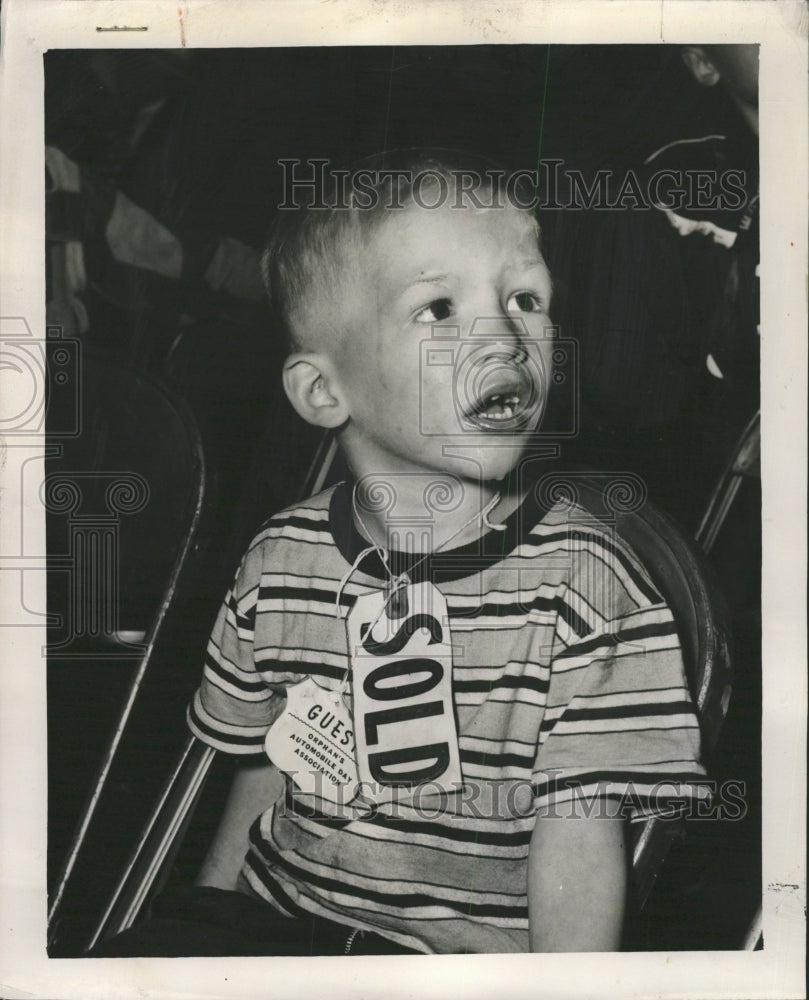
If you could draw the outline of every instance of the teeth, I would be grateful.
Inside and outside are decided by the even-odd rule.
[[[487,420],[498,421],[505,421],[513,419],[519,405],[520,400],[518,395],[512,395],[494,394],[485,400],[479,412],[480,416]]]

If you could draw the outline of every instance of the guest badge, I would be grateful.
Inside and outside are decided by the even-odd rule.
[[[354,738],[351,713],[338,692],[324,689],[310,677],[287,688],[285,709],[268,731],[264,744],[267,755],[278,768],[287,773],[303,792],[337,803],[345,804],[355,797],[357,786],[357,774],[354,758]]]

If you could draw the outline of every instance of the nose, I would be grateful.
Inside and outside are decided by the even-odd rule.
[[[525,353],[525,344],[531,338],[524,320],[521,316],[508,313],[504,311],[500,315],[475,319],[469,331],[469,337],[474,347],[486,344],[501,344],[501,349],[513,353],[515,358]]]

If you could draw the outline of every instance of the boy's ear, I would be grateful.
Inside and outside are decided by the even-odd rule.
[[[283,371],[283,383],[286,394],[297,413],[310,424],[326,428],[338,428],[349,418],[348,407],[328,362],[322,355],[314,353],[294,353],[285,360]]]
[[[693,46],[685,46],[681,52],[682,60],[697,82],[704,86],[713,86],[720,80],[720,73],[713,62],[701,47]]]

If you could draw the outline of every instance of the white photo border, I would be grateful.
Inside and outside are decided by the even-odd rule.
[[[807,133],[807,7],[792,0],[614,0],[540,0],[500,3],[487,0],[306,0],[270,4],[257,0],[105,0],[6,0],[2,8],[0,246],[0,337],[27,329],[36,341],[45,331],[43,155],[43,53],[50,48],[231,47],[326,45],[667,43],[760,42],[761,240],[763,587],[764,950],[756,952],[644,953],[571,956],[545,955],[400,957],[337,959],[48,959],[45,950],[46,772],[44,626],[31,625],[30,609],[45,607],[45,564],[24,554],[44,551],[44,519],[19,486],[23,463],[42,461],[42,441],[7,436],[0,443],[0,559],[9,558],[12,570],[0,573],[0,694],[0,996],[14,998],[236,997],[490,997],[729,997],[800,997],[804,994],[806,778],[806,609]]]

